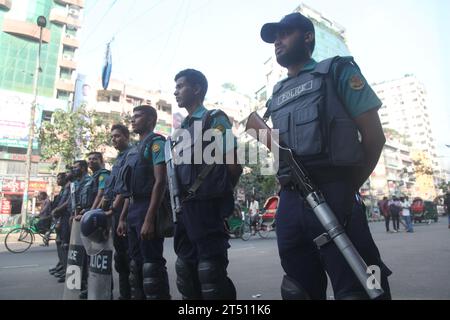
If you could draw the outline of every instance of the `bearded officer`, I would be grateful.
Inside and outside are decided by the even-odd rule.
[[[355,198],[355,194],[374,169],[381,153],[385,139],[377,112],[382,103],[370,87],[352,57],[335,57],[318,63],[311,58],[315,45],[315,32],[313,22],[299,13],[293,13],[286,16],[278,23],[266,23],[261,30],[261,37],[265,42],[274,44],[277,62],[288,70],[288,77],[275,85],[265,118],[271,116],[274,129],[279,129],[280,141],[295,152],[295,157],[305,166],[312,179],[323,193],[327,202],[345,229],[350,239],[368,265],[377,265],[381,270],[381,284],[385,293],[384,298],[390,298],[387,276],[391,273],[382,262],[377,248],[374,243],[362,211],[358,210],[351,214],[353,205],[358,208]],[[299,193],[299,189],[291,179],[288,165],[281,160],[278,175],[282,187],[277,215],[277,242],[282,266],[286,274],[283,279],[281,290],[283,299],[326,299],[327,272],[330,277],[336,299],[368,299],[365,291],[333,242],[317,248],[313,240],[326,231]]]

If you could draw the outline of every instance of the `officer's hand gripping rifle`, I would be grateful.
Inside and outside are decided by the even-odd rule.
[[[346,260],[367,293],[371,299],[375,299],[384,293],[379,283],[373,283],[373,280],[377,281],[368,270],[367,266],[346,234],[344,229],[340,224],[333,212],[326,202],[323,195],[313,183],[301,163],[296,161],[292,150],[281,145],[272,135],[272,131],[258,114],[254,112],[249,115],[246,127],[246,132],[265,145],[271,152],[273,148],[278,148],[279,152],[279,157],[287,162],[291,170],[293,179],[298,186],[301,194],[311,207],[322,225],[327,232],[314,240],[318,246],[322,245],[332,240],[336,245]],[[261,139],[264,135],[268,139]]]
[[[171,205],[172,209],[173,219],[174,223],[176,220],[176,214],[181,212],[180,190],[177,179],[172,155],[172,142],[171,137],[168,137],[165,144],[165,157],[167,174],[169,187]]]

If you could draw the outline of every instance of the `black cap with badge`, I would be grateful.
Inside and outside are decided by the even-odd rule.
[[[279,30],[288,29],[299,29],[305,32],[315,32],[314,26],[310,19],[297,12],[285,16],[277,23],[268,23],[264,24],[262,28],[260,33],[262,40],[268,43],[275,43],[276,35]]]

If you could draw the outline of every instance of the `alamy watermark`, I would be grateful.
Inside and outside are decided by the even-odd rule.
[[[175,165],[189,164],[238,164],[245,165],[260,164],[261,172],[258,174],[265,175],[273,175],[278,171],[279,165],[279,133],[277,129],[272,130],[262,129],[257,131],[252,129],[248,130],[240,139],[240,143],[237,143],[237,139],[234,135],[231,129],[221,130],[217,129],[208,129],[202,132],[202,125],[201,121],[194,122],[193,131],[185,129],[179,129],[174,133],[172,138],[175,143],[172,152]],[[247,136],[258,137],[259,144],[253,139],[251,139]]]

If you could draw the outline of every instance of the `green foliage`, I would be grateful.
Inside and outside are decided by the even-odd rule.
[[[416,173],[420,175],[431,176],[433,176],[434,172],[432,168],[430,166],[426,165],[422,159],[415,159],[416,160],[413,160],[415,174]]]
[[[97,150],[100,146],[108,143],[109,137],[110,123],[108,123],[94,111],[87,111],[84,107],[80,107],[77,111],[73,112],[58,109],[53,113],[51,122],[44,122],[41,127],[39,134],[39,141],[41,149],[41,158],[48,159],[53,157],[57,157],[67,164],[72,162],[90,151]]]
[[[257,199],[264,201],[269,197],[274,195],[278,189],[278,183],[277,179],[275,175],[261,175],[261,169],[264,164],[261,163],[260,158],[256,164],[249,164],[248,154],[247,157],[244,168],[244,172],[237,186],[237,189],[242,189],[245,191],[245,195],[246,199],[250,199],[250,196],[254,193]],[[254,141],[249,144],[255,144]],[[252,148],[246,147],[247,150]],[[244,147],[240,146],[242,148]]]

